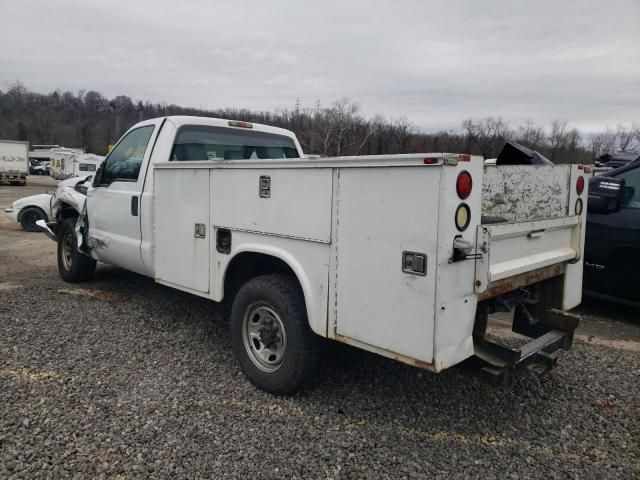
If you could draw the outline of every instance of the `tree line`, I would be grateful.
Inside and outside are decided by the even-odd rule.
[[[604,152],[628,151],[640,151],[640,123],[635,122],[630,125],[619,125],[596,134],[584,135],[566,121],[558,120],[545,127],[530,121],[514,127],[500,117],[463,120],[460,130],[445,130],[434,132],[422,132],[405,118],[389,119],[379,115],[369,119],[362,115],[359,104],[346,98],[338,99],[326,107],[319,104],[304,109],[298,99],[293,108],[272,112],[230,108],[207,110],[189,108],[171,104],[136,101],[123,95],[110,99],[95,91],[38,93],[30,91],[19,82],[4,91],[0,90],[0,139],[28,140],[32,144],[56,144],[69,147],[84,147],[91,152],[103,155],[131,125],[145,119],[168,115],[192,115],[225,118],[273,125],[294,131],[306,153],[327,156],[387,154],[425,152],[453,152],[479,154],[487,158],[495,158],[506,141],[515,141],[540,152],[557,163],[589,163]]]

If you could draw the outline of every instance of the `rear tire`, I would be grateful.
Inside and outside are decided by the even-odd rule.
[[[268,274],[251,279],[240,288],[234,299],[231,311],[231,333],[234,352],[245,374],[257,387],[277,395],[292,394],[300,390],[312,379],[317,367],[319,352],[319,337],[310,329],[302,290],[296,278],[285,274]]]
[[[36,221],[41,220],[47,220],[46,214],[40,209],[36,207],[29,207],[21,211],[20,218],[20,223],[24,231],[31,232],[41,232],[40,228],[36,225]]]
[[[79,282],[89,280],[93,275],[96,265],[96,261],[80,252],[78,248],[75,230],[76,218],[67,218],[61,223],[58,234],[58,245],[57,252],[58,268],[61,278],[67,282]]]

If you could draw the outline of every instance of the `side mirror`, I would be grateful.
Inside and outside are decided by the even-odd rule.
[[[102,177],[106,160],[105,158],[100,164],[93,177],[92,186],[95,187],[99,187],[101,184]]]
[[[625,189],[625,180],[617,177],[595,176],[590,180],[589,184],[588,201],[587,207],[589,213],[604,214],[613,213],[619,211],[621,206]]]

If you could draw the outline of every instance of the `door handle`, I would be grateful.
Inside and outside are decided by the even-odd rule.
[[[132,197],[131,198],[131,215],[134,216],[138,216],[139,198],[138,196],[134,196]]]

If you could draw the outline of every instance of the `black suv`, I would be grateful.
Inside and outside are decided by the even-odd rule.
[[[640,158],[624,166],[607,171],[605,175],[594,176],[590,181],[585,247],[584,272],[584,290],[629,300],[640,301],[640,225]]]

